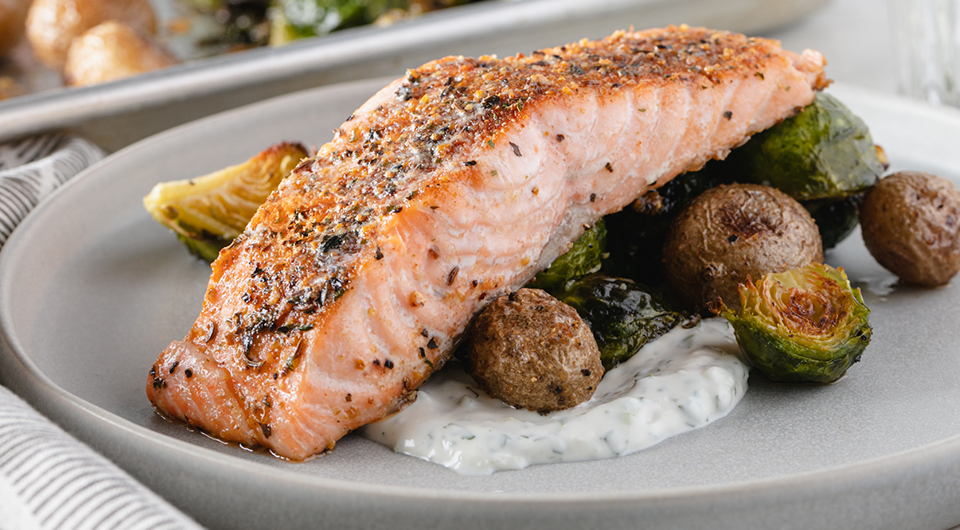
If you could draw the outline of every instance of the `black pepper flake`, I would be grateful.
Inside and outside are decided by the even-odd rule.
[[[474,166],[478,163],[474,160],[470,160],[463,163],[466,166]]]
[[[581,372],[583,376],[588,377],[591,375],[591,371],[588,369],[582,369]]]
[[[376,247],[375,258],[377,260],[381,260],[384,256],[380,247],[378,246]]]
[[[471,286],[474,288],[476,288],[479,284],[478,280],[472,280],[471,282]]]
[[[409,101],[412,97],[412,88],[407,85],[402,85],[396,92],[397,98],[402,101]]]
[[[265,438],[269,438],[271,436],[272,432],[272,431],[269,425],[262,423],[258,422],[263,434]]]
[[[422,347],[420,347],[419,350],[419,354],[420,358],[426,358],[425,349]]]
[[[432,349],[437,349],[438,345],[435,338],[431,337],[427,344],[427,348]]]
[[[379,359],[374,359],[372,363],[375,366],[380,366],[380,362]]]
[[[479,295],[478,300],[481,301],[485,299],[487,294],[486,290]]]
[[[728,110],[723,113],[723,116],[728,120],[732,119],[732,115],[733,115],[732,111]]]
[[[607,162],[604,167],[607,171],[612,173],[614,171],[611,163],[609,162]]]
[[[500,103],[501,99],[498,95],[493,95],[484,99],[482,102],[483,107],[489,109]]]
[[[563,391],[562,387],[558,386],[553,390],[555,394],[559,395],[563,393]]]
[[[522,156],[520,149],[518,145],[512,142],[508,142],[511,147],[515,155],[519,157],[523,157]]]
[[[345,397],[345,401],[348,402],[352,402],[352,394],[348,393],[347,393]]]
[[[596,201],[597,196],[595,193],[591,193],[589,199],[591,203]]]
[[[429,333],[425,328],[421,328],[420,333],[423,337],[429,337]]]
[[[585,73],[583,69],[579,66],[574,64],[569,67],[569,72],[573,75],[582,75]]]
[[[184,373],[187,378],[191,378],[193,374],[192,370],[188,368],[184,370]]]
[[[428,250],[428,255],[433,259],[437,259],[440,257],[439,250],[435,247],[430,247]]]
[[[736,234],[732,234],[727,239],[729,243],[734,243],[738,240],[738,236]]]
[[[169,370],[169,373],[172,374],[176,371],[175,370],[179,364],[179,361],[175,361],[171,366]]]
[[[152,366],[150,371],[149,374],[151,376],[155,376],[156,374],[156,365]]]
[[[459,266],[454,266],[448,274],[447,277],[447,284],[451,286],[454,282],[458,274],[460,269]]]
[[[513,302],[517,300],[517,292],[514,291],[514,292],[509,293],[508,298],[509,301]]]
[[[393,361],[389,359],[385,359],[384,362],[384,367],[388,369],[393,369],[394,365]]]
[[[556,137],[555,137],[558,142],[561,142],[565,140],[565,136],[562,134],[557,134]]]

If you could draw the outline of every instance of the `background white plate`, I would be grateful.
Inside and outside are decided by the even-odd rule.
[[[141,198],[159,181],[197,176],[244,160],[278,140],[298,140],[317,146],[363,101],[383,84],[382,80],[329,87],[288,96],[177,128],[129,147],[97,165],[45,202],[15,233],[0,255],[1,381],[210,528],[604,528],[915,528],[944,528],[960,523],[960,384],[960,282],[932,290],[888,286],[893,278],[870,258],[856,234],[827,257],[829,263],[845,267],[873,310],[874,341],[846,378],[831,386],[778,386],[754,375],[748,395],[730,416],[706,428],[674,438],[635,455],[606,461],[541,466],[484,477],[466,477],[349,435],[332,454],[299,465],[220,443],[157,417],[144,394],[148,369],[167,342],[182,337],[198,313],[210,268],[190,255],[142,209]],[[956,111],[929,107],[847,87],[832,90],[865,119],[897,168],[927,169],[955,179],[960,175],[960,117]]]

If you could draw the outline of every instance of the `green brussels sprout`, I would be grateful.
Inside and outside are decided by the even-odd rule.
[[[868,318],[870,311],[864,303],[859,289],[852,289],[843,270],[816,263],[781,273],[766,274],[756,285],[751,280],[740,286],[741,308],[736,312],[722,306],[720,314],[732,324],[740,348],[747,361],[773,381],[792,382],[830,383],[842,377],[850,366],[859,360],[871,337],[872,331]]]
[[[597,223],[577,239],[569,251],[555,259],[548,268],[540,272],[526,287],[541,289],[555,296],[564,290],[572,282],[589,274],[595,273],[600,269],[602,257],[606,246],[606,230],[604,220],[600,219]]]
[[[826,250],[834,247],[847,237],[857,227],[859,220],[859,209],[866,192],[862,192],[846,197],[835,199],[825,199],[806,201],[801,203],[810,213],[817,225],[821,236],[823,249]]]
[[[712,160],[700,170],[679,175],[659,188],[649,191],[623,210],[605,217],[608,234],[608,257],[604,263],[604,271],[615,276],[621,276],[645,282],[655,282],[661,279],[662,249],[672,220],[687,203],[706,190],[729,181],[727,174],[722,170],[722,162]]]
[[[406,9],[409,5],[408,0],[276,0],[270,13],[271,25],[270,44],[275,46],[285,44],[298,39],[326,35],[334,31],[369,24],[392,9]]]
[[[795,116],[770,129],[757,134],[741,147],[731,152],[725,165],[727,171],[735,171],[735,181],[750,182],[775,187],[799,201],[846,197],[864,190],[877,183],[884,170],[866,125],[833,96],[820,93],[814,102]]]
[[[174,232],[191,253],[208,261],[216,259],[221,249],[231,243],[241,232],[267,197],[307,154],[305,147],[298,143],[283,142],[270,147],[244,163],[226,168],[201,177],[157,184],[144,199],[144,206],[154,219]]]
[[[679,313],[667,309],[659,295],[631,280],[595,274],[573,283],[558,299],[573,307],[590,327],[601,353],[601,361],[606,371],[633,356],[646,344],[670,330],[685,318]]]

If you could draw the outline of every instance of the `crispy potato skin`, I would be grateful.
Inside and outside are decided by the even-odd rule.
[[[740,306],[738,285],[772,272],[782,272],[816,262],[822,262],[822,243],[817,226],[804,207],[787,195],[771,187],[752,184],[720,185],[706,191],[685,207],[671,225],[664,248],[664,273],[672,287],[693,307],[709,307],[720,297],[726,306],[736,309]]]
[[[575,310],[539,289],[521,289],[517,292],[497,298],[476,318],[465,348],[469,372],[486,392],[512,406],[528,409],[543,414],[576,406],[592,396],[604,373],[597,345],[590,329]]]
[[[0,56],[2,56],[16,45],[24,33],[24,25],[30,4],[30,0],[0,0]]]
[[[901,172],[883,179],[867,196],[860,210],[863,239],[869,251],[880,264],[907,282],[927,286],[945,285],[960,269],[960,190],[950,181],[941,177],[921,172]]]
[[[176,63],[175,58],[147,36],[124,24],[114,21],[109,21],[94,27],[73,41],[69,49],[64,70],[64,77],[67,84],[74,86],[84,86],[102,83],[166,67]]]
[[[39,60],[50,67],[60,71],[66,62],[67,54],[73,40],[92,28],[107,21],[113,20],[124,23],[137,30],[154,34],[157,26],[156,16],[148,0],[34,0],[30,8],[26,23],[27,36]]]

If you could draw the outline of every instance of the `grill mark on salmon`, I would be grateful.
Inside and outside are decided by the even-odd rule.
[[[617,33],[601,41],[579,43],[504,59],[451,57],[426,64],[384,88],[356,111],[314,158],[303,161],[258,211],[243,234],[216,259],[200,317],[184,339],[165,348],[150,373],[147,396],[162,411],[228,441],[265,446],[279,456],[300,460],[329,449],[347,432],[393,413],[414,397],[416,388],[451,355],[472,317],[494,297],[518,288],[545,267],[601,216],[621,209],[649,189],[717,157],[807,105],[826,84],[821,54],[809,50],[799,54],[782,50],[777,42],[707,29],[671,26],[665,29]]]

